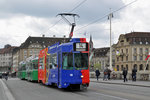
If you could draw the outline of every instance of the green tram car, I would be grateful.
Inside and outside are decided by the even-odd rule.
[[[23,61],[22,60],[19,64],[18,74],[18,78],[22,79],[22,80],[26,78],[26,63]]]
[[[32,58],[32,56],[26,59],[26,79],[29,81],[38,81],[38,57],[36,58]]]

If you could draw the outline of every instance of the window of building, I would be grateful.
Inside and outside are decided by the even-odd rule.
[[[139,53],[142,54],[143,54],[143,48],[140,48]]]
[[[25,49],[24,51],[24,55],[27,55],[27,51]]]
[[[129,40],[129,38],[127,38],[127,43]]]
[[[126,65],[126,69],[128,70],[128,65]]]
[[[128,56],[126,56],[126,61],[128,61]]]
[[[145,50],[145,53],[149,53],[147,52],[149,51],[147,47]]]
[[[137,53],[137,49],[135,47],[133,52],[136,53]]]
[[[133,44],[136,44],[136,40],[137,39],[133,38]]]
[[[137,69],[137,64],[134,64],[133,68]]]
[[[139,69],[139,70],[143,70],[143,64],[140,64]]]
[[[149,64],[146,65],[146,70],[149,70]]]
[[[128,54],[128,49],[126,49],[126,54]]]
[[[30,50],[30,56],[32,56],[32,50]]]
[[[138,60],[137,59],[137,56],[132,56],[134,57],[134,61]]]
[[[117,61],[119,61],[119,57],[117,57]]]
[[[140,61],[144,60],[143,59],[143,56],[140,56]]]

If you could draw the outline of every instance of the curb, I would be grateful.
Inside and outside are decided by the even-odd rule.
[[[149,87],[150,89],[150,86],[146,85],[142,85],[134,84],[130,84],[120,83],[116,83],[112,82],[114,83],[108,82],[103,82],[97,81],[99,82],[95,81],[90,81],[92,82],[99,83],[112,84],[125,85],[132,86],[145,87]]]
[[[4,80],[0,80],[2,84],[4,91],[5,94],[7,98],[7,100],[15,100],[14,96],[12,94],[6,85],[3,81]]]

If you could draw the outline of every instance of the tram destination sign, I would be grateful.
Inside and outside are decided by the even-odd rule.
[[[74,51],[88,51],[88,43],[75,43],[74,46]]]

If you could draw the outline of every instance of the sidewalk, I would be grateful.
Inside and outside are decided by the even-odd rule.
[[[111,80],[103,81],[103,80],[101,77],[97,82],[96,78],[90,78],[90,82],[104,83],[107,84],[112,84],[125,85],[136,86],[145,87],[149,87],[150,89],[150,81],[140,81],[132,82],[132,80],[128,80],[128,82],[123,82],[123,80]]]

